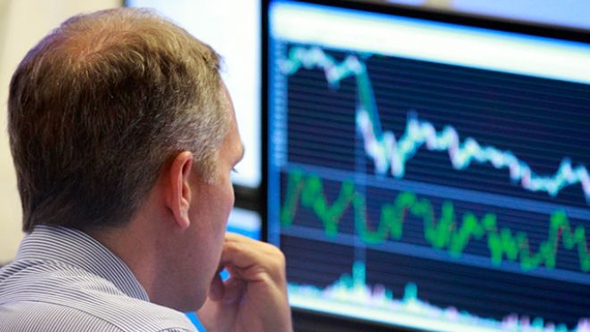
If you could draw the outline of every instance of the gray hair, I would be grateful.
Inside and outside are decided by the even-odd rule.
[[[154,184],[162,167],[181,151],[188,150],[193,152],[197,169],[209,181],[215,177],[214,165],[219,147],[229,129],[231,116],[223,104],[222,82],[219,73],[219,56],[208,46],[194,38],[184,30],[147,10],[118,8],[70,18],[31,49],[18,67],[11,80],[9,102],[9,134],[23,210],[23,229],[30,232],[36,224],[51,224],[83,229],[122,225],[131,218]]]

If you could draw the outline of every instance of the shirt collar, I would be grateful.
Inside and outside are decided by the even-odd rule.
[[[119,289],[128,296],[149,302],[148,295],[127,265],[118,257],[98,241],[82,231],[58,226],[37,225],[32,232],[25,236],[17,252],[16,260],[52,260],[74,266],[101,277],[111,282]]]

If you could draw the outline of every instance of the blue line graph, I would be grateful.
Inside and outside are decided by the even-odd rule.
[[[287,58],[280,61],[279,68],[284,75],[292,75],[302,69],[310,70],[315,69],[323,70],[326,80],[331,88],[338,88],[341,81],[349,77],[354,77],[356,81],[358,98],[356,113],[356,128],[362,135],[365,153],[374,162],[376,174],[383,175],[388,173],[397,178],[402,178],[406,170],[406,164],[422,146],[431,151],[447,151],[453,169],[464,170],[473,163],[488,164],[499,170],[507,168],[511,182],[520,184],[523,189],[533,192],[544,192],[553,198],[565,187],[581,184],[587,204],[590,204],[590,176],[585,165],[574,166],[570,158],[564,157],[553,175],[538,174],[524,161],[509,151],[490,146],[481,145],[476,139],[469,137],[462,139],[456,129],[449,125],[445,126],[441,131],[437,131],[432,123],[419,118],[417,112],[409,112],[404,133],[398,137],[391,131],[383,131],[369,76],[364,62],[354,55],[349,55],[339,62],[318,47],[292,47]]]

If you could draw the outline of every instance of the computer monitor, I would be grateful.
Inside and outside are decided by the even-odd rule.
[[[246,189],[257,190],[261,183],[260,92],[260,4],[258,0],[242,0],[238,1],[226,0],[126,0],[125,5],[131,7],[143,7],[152,8],[164,16],[170,19],[204,42],[212,46],[222,57],[223,61],[222,76],[232,98],[236,112],[239,130],[245,147],[244,159],[237,165],[236,170],[232,175],[233,183]]]
[[[286,255],[289,296],[294,309],[400,328],[433,331],[590,331],[590,102],[590,48],[588,34],[443,14],[359,2],[266,0],[263,5],[264,78],[265,158],[266,216],[269,241],[280,246]]]

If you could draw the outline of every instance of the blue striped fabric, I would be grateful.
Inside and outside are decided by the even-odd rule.
[[[34,231],[23,239],[14,262],[0,269],[0,332],[11,331],[197,331],[183,313],[151,303],[145,291],[124,262],[91,237],[82,232],[61,227],[45,226],[37,226]]]

